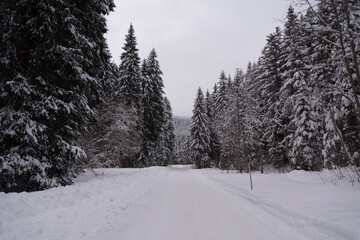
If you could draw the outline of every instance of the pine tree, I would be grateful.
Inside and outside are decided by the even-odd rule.
[[[341,1],[333,0],[329,1],[316,1],[318,6],[316,10],[311,6],[306,17],[308,34],[314,35],[315,42],[313,43],[315,50],[312,56],[315,65],[311,71],[311,79],[317,79],[317,91],[322,99],[322,107],[324,111],[324,115],[326,131],[324,132],[325,158],[327,165],[333,164],[342,166],[353,163],[357,154],[360,136],[360,100],[359,96],[360,74],[358,59],[359,34],[355,34],[359,28],[360,19],[359,14],[360,3],[357,1]]]
[[[165,159],[165,164],[163,165],[168,165],[174,162],[174,158],[175,140],[174,126],[172,110],[171,105],[169,100],[165,97],[164,100],[165,111],[164,114],[165,117],[163,134],[165,155],[164,153]]]
[[[224,121],[225,123],[225,111],[226,95],[228,87],[228,79],[224,71],[221,71],[218,83],[215,85],[213,94],[214,102],[214,118],[213,123],[214,133],[215,133],[213,137],[214,142],[213,147],[212,154],[215,158],[216,163],[216,166],[220,166],[219,165],[222,160],[222,156],[221,149],[222,149],[220,141],[220,134],[224,131],[223,126]]]
[[[261,74],[259,71],[259,63],[249,63],[245,77],[246,88],[247,98],[251,101],[246,105],[251,107],[250,108],[254,122],[251,130],[253,133],[253,142],[250,144],[254,154],[250,154],[253,160],[258,160],[259,164],[260,172],[263,173],[264,157],[264,153],[268,150],[264,149],[266,145],[264,129],[266,124],[265,117],[266,110],[263,106],[264,101],[263,101],[261,93],[262,93],[262,88],[260,85],[259,77]]]
[[[290,121],[287,127],[288,138],[288,146],[290,153],[289,155],[295,168],[301,168],[305,170],[320,170],[323,166],[323,159],[321,151],[322,147],[322,135],[321,137],[322,125],[320,119],[320,113],[314,104],[317,97],[314,90],[316,82],[311,81],[310,73],[312,62],[311,55],[314,50],[312,46],[313,41],[304,29],[306,25],[302,22],[298,21],[293,12],[293,9],[290,8],[288,14],[288,20],[285,26],[285,38],[284,42],[288,42],[287,47],[289,54],[285,59],[285,65],[288,69],[285,70],[284,85],[282,93],[283,101],[291,102],[291,104],[282,104],[292,110],[288,113]]]
[[[215,115],[220,115],[222,107],[224,106],[225,96],[228,83],[229,80],[226,76],[224,71],[223,70],[220,74],[217,90],[215,96]]]
[[[218,139],[215,130],[215,102],[214,95],[216,94],[210,94],[210,93],[207,89],[205,96],[205,104],[206,112],[208,119],[209,123],[208,124],[210,132],[210,151],[209,156],[212,164],[216,166],[218,166],[219,160],[219,156],[220,152]],[[215,86],[214,91],[216,91],[216,85]]]
[[[209,157],[210,149],[210,133],[208,119],[206,112],[203,92],[199,87],[197,94],[194,105],[192,120],[192,123],[190,129],[190,146],[193,157],[195,161],[196,168],[203,168],[210,167],[210,161]]]
[[[132,23],[127,34],[125,40],[125,44],[123,48],[124,52],[121,55],[121,63],[119,67],[120,81],[120,87],[119,85],[120,92],[129,107],[130,106],[137,108],[135,109],[140,109],[141,101],[141,87],[140,64],[140,59],[138,55],[138,51],[134,29]]]
[[[86,154],[72,142],[87,129],[88,124],[94,117],[94,107],[101,101],[105,86],[112,85],[108,78],[110,57],[105,40],[106,24],[104,16],[110,12],[114,6],[113,1],[90,0],[83,3],[64,1],[40,1],[36,2],[25,0],[23,1],[2,1],[0,7],[4,12],[1,22],[2,36],[0,43],[1,48],[0,55],[0,121],[0,191],[29,191],[42,189],[54,186],[70,184],[76,174],[75,167],[77,161]]]
[[[266,146],[268,154],[268,160],[276,166],[280,167],[288,164],[288,160],[286,152],[286,147],[284,141],[285,136],[284,133],[284,126],[281,117],[281,109],[279,93],[283,84],[283,80],[279,71],[280,67],[283,65],[280,59],[282,49],[281,48],[282,36],[280,28],[276,28],[276,31],[268,36],[266,45],[263,52],[263,56],[260,62],[259,71],[263,73],[259,77],[262,87],[262,105],[265,109],[265,113],[264,117],[266,118],[264,139],[265,137]]]
[[[282,107],[281,112],[282,115],[280,117],[284,123],[286,129],[291,129],[288,126],[292,118],[294,101],[293,96],[296,90],[296,84],[300,78],[306,78],[305,73],[303,57],[300,52],[300,27],[299,20],[297,16],[294,11],[294,7],[290,6],[287,13],[287,19],[285,23],[284,33],[281,44],[281,49],[282,49],[279,62],[282,64],[279,70],[283,83],[280,90],[279,101]],[[288,137],[292,132],[285,132],[285,141],[289,141]]]
[[[240,163],[241,156],[244,151],[243,146],[244,148],[242,133],[243,128],[244,110],[242,107],[241,103],[244,99],[242,88],[243,80],[243,76],[238,70],[236,76],[235,74],[234,84],[228,85],[226,92],[225,98],[224,105],[223,121],[221,123],[222,127],[222,131],[218,132],[219,139],[221,150],[221,157],[219,167],[222,169],[232,169],[236,168],[242,171],[244,167]]]
[[[143,77],[143,81],[142,85],[143,95],[143,149],[139,161],[139,166],[150,166],[159,164],[159,158],[162,158],[162,151],[158,151],[158,148],[160,148],[161,138],[165,122],[165,114],[163,91],[163,81],[161,77],[162,73],[160,68],[155,49],[153,49],[147,59],[143,64],[141,69]]]

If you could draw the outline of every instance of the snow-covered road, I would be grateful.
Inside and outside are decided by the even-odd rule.
[[[338,181],[335,186],[330,179],[324,182],[324,178],[330,175],[297,171],[287,174],[254,174],[255,191],[250,191],[248,175],[232,172],[228,173],[215,169],[196,170],[186,166],[164,168],[158,167],[143,169],[99,169],[95,171],[101,175],[95,176],[88,172],[77,179],[74,185],[34,193],[6,194],[0,193],[0,240],[20,239],[108,240],[112,239],[127,240],[165,240],[258,239],[274,239],[359,240],[360,236],[358,225],[360,221],[360,184],[353,186],[347,181]]]
[[[184,168],[170,168],[167,178],[126,213],[126,221],[118,225],[117,234],[119,239],[166,240],[172,239],[173,240],[218,240],[225,239],[229,240],[250,239],[290,239],[308,239],[302,232],[292,227],[268,213],[261,210],[256,205],[237,195],[225,190],[219,185],[217,185],[198,171]],[[102,239],[113,239],[114,232],[102,237]]]

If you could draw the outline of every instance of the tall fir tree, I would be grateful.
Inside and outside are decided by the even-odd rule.
[[[215,115],[219,116],[221,114],[221,110],[224,105],[226,92],[229,81],[229,80],[226,76],[224,71],[223,70],[220,74],[216,93],[215,94]]]
[[[210,151],[209,155],[212,165],[217,166],[218,166],[219,163],[220,147],[215,129],[215,98],[214,100],[215,93],[211,94],[207,89],[205,96],[205,104],[206,112],[208,119],[208,124],[210,132]],[[216,86],[215,84],[215,90],[213,91],[216,91]]]
[[[128,33],[125,37],[125,43],[123,48],[124,52],[120,56],[121,62],[119,68],[119,80],[117,86],[115,87],[117,102],[113,104],[121,105],[121,101],[125,102],[125,109],[129,116],[133,116],[135,120],[135,127],[128,127],[133,130],[129,135],[136,136],[142,136],[143,125],[142,118],[143,111],[142,102],[142,79],[140,67],[140,58],[138,54],[137,44],[136,39],[134,28],[132,23],[129,28]],[[131,167],[137,164],[137,160],[140,153],[127,154],[127,159],[121,161],[124,162],[123,166],[127,167]],[[130,121],[129,126],[133,124]]]
[[[164,98],[164,126],[163,131],[164,151],[164,158],[165,160],[163,165],[168,165],[174,162],[174,157],[175,157],[174,153],[175,145],[175,141],[174,124],[172,110],[170,102],[165,96]]]
[[[143,125],[143,149],[139,161],[139,166],[147,166],[158,165],[162,154],[162,152],[157,150],[160,146],[161,140],[161,136],[163,131],[165,120],[164,96],[162,74],[155,49],[153,49],[147,59],[142,65],[143,85]]]
[[[333,0],[331,1],[316,1],[317,8],[310,7],[306,17],[307,25],[307,33],[314,36],[315,41],[313,43],[315,50],[312,55],[314,62],[314,66],[311,71],[311,78],[317,80],[317,91],[322,99],[322,107],[324,112],[325,126],[326,130],[324,133],[324,154],[326,165],[338,165],[342,166],[356,162],[359,166],[360,162],[358,155],[358,147],[360,139],[360,99],[359,95],[360,77],[359,62],[358,58],[359,52],[359,34],[354,34],[359,27],[360,18],[359,13],[360,3],[357,1],[341,1]]]
[[[288,119],[286,129],[286,143],[288,150],[288,155],[292,163],[294,168],[300,168],[306,170],[320,170],[323,166],[321,149],[322,149],[321,125],[319,113],[313,103],[317,97],[314,94],[314,83],[310,77],[310,71],[312,63],[311,54],[313,52],[312,41],[304,29],[305,25],[298,18],[294,12],[294,10],[291,6],[288,11],[287,21],[285,24],[283,48],[285,53],[283,70],[284,82],[281,96],[283,103],[283,119]]]
[[[221,70],[218,83],[215,85],[213,94],[214,102],[214,117],[213,122],[214,134],[215,132],[213,139],[215,140],[212,155],[215,156],[216,166],[219,166],[222,156],[223,156],[221,150],[222,150],[220,142],[220,134],[224,131],[223,126],[224,121],[225,123],[225,113],[226,95],[228,88],[229,79],[226,76],[225,72]]]
[[[235,76],[235,80],[233,84],[228,84],[226,92],[224,104],[223,109],[223,121],[221,122],[221,126],[222,131],[219,131],[218,134],[221,150],[221,156],[219,166],[222,169],[233,169],[238,168],[241,172],[243,169],[242,164],[240,164],[241,156],[243,152],[244,145],[242,143],[244,139],[241,135],[243,128],[242,122],[244,111],[241,105],[241,101],[243,101],[242,91],[243,77],[239,70]]]
[[[256,152],[251,157],[256,160],[258,160],[260,171],[262,174],[264,171],[264,167],[263,169],[264,161],[264,153],[267,151],[263,148],[266,146],[265,138],[264,136],[265,134],[263,130],[266,123],[264,116],[266,112],[266,110],[263,106],[264,103],[262,98],[261,91],[262,93],[262,88],[258,79],[261,74],[259,71],[259,63],[252,63],[254,64],[249,63],[245,77],[246,88],[246,92],[249,99],[250,99],[250,103],[246,105],[251,106],[251,112],[253,113],[252,117],[254,118],[254,123],[252,127],[253,134],[253,138],[254,142],[251,144],[253,152]]]
[[[283,64],[282,63],[280,58],[282,50],[281,48],[282,38],[282,34],[280,29],[278,26],[273,34],[272,32],[267,38],[267,43],[263,51],[263,53],[259,63],[259,71],[262,73],[258,76],[261,86],[261,99],[264,110],[265,125],[264,126],[264,141],[266,144],[267,160],[271,163],[278,167],[281,167],[289,163],[289,161],[286,153],[284,126],[281,117],[282,108],[280,104],[280,90],[283,85],[283,79],[279,70]]]
[[[209,156],[210,150],[210,138],[209,121],[206,112],[204,96],[200,87],[197,92],[197,95],[195,100],[192,119],[192,123],[190,129],[190,148],[197,168],[203,168],[210,167],[210,160]]]
[[[120,93],[124,98],[128,106],[134,107],[140,109],[142,97],[141,96],[141,83],[140,62],[140,58],[138,54],[137,44],[134,29],[132,23],[125,38],[125,43],[123,49],[124,51],[121,55],[121,62],[119,68],[119,89]]]

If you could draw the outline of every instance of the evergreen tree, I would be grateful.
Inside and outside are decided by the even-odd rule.
[[[194,105],[192,120],[192,123],[190,129],[190,146],[193,157],[195,161],[196,168],[203,168],[210,167],[210,160],[209,156],[210,150],[210,133],[208,119],[205,106],[203,91],[199,87],[197,94]]]
[[[223,126],[224,121],[225,123],[225,109],[226,95],[228,87],[228,79],[224,71],[221,71],[218,83],[215,85],[213,94],[214,100],[214,118],[213,123],[214,133],[215,133],[213,137],[214,142],[213,147],[212,154],[215,158],[216,164],[216,166],[219,166],[222,157],[220,139],[220,134],[224,131]]]
[[[311,6],[306,17],[307,25],[307,33],[314,36],[315,42],[313,43],[315,50],[312,55],[314,61],[314,65],[311,71],[311,79],[317,80],[316,88],[317,92],[322,99],[321,103],[324,113],[326,131],[324,133],[324,148],[325,160],[328,166],[333,164],[343,166],[355,161],[358,165],[360,159],[355,160],[357,155],[360,136],[360,100],[359,95],[360,77],[360,73],[358,61],[359,50],[359,34],[355,34],[359,28],[359,13],[360,3],[357,1],[341,1],[333,0],[331,1],[316,1],[318,7],[316,10]]]
[[[94,107],[101,101],[105,86],[110,86],[111,82],[108,77],[110,56],[108,52],[104,36],[106,29],[106,23],[104,15],[108,14],[114,7],[113,1],[92,0],[84,2],[56,1],[40,1],[36,2],[25,0],[23,1],[1,1],[0,6],[3,12],[1,20],[0,59],[0,126],[0,191],[29,191],[42,189],[54,186],[70,184],[76,174],[75,167],[77,160],[85,155],[82,149],[72,143],[87,127],[90,120],[94,119]]]
[[[223,70],[220,74],[219,81],[215,95],[215,115],[218,116],[220,115],[222,107],[224,106],[225,96],[227,87],[229,80],[226,76],[224,71]]]
[[[322,155],[321,151],[322,147],[322,138],[321,134],[322,126],[320,119],[320,113],[316,108],[314,104],[316,100],[314,89],[315,82],[311,81],[310,72],[312,61],[311,55],[314,50],[312,46],[312,39],[304,30],[305,25],[297,19],[291,6],[288,12],[288,20],[285,25],[285,38],[284,42],[288,42],[285,52],[290,52],[285,58],[284,85],[282,91],[282,100],[292,104],[283,104],[284,107],[283,114],[286,113],[286,108],[291,109],[291,113],[287,113],[289,121],[287,128],[289,155],[295,168],[301,168],[307,170],[320,170],[323,166]]]
[[[120,93],[124,98],[128,106],[137,107],[135,108],[140,109],[141,101],[141,87],[140,64],[140,59],[138,55],[138,51],[137,46],[133,25],[131,24],[127,35],[125,39],[125,44],[123,48],[124,52],[121,55],[121,63],[119,67],[120,80],[120,84],[119,89],[121,93]]]
[[[224,105],[223,109],[224,109],[222,125],[222,131],[218,132],[219,139],[221,150],[221,155],[219,167],[222,169],[232,169],[237,168],[241,171],[243,170],[243,166],[240,163],[241,155],[244,149],[239,149],[244,147],[243,140],[244,140],[241,135],[243,128],[243,124],[242,119],[244,119],[243,113],[245,114],[244,110],[241,105],[241,103],[244,99],[242,88],[243,80],[242,74],[238,71],[235,76],[235,80],[233,85],[228,85],[225,97]]]
[[[250,154],[253,160],[258,160],[259,164],[260,172],[263,173],[263,167],[264,157],[266,150],[264,148],[266,145],[264,129],[266,124],[264,115],[265,117],[266,110],[263,106],[262,96],[261,95],[262,89],[258,80],[261,74],[259,71],[259,63],[249,63],[245,77],[246,88],[245,92],[247,93],[247,99],[251,101],[246,104],[249,108],[254,122],[251,130],[253,135],[251,146],[253,153],[254,154]]]
[[[163,134],[164,143],[165,149],[164,147],[165,152],[164,157],[165,155],[165,164],[163,165],[168,165],[174,162],[174,158],[175,140],[174,126],[172,110],[170,102],[165,96],[164,98],[164,105],[165,113],[164,111],[165,120]]]
[[[284,125],[284,128],[287,129],[284,133],[286,145],[288,144],[289,138],[291,134],[291,127],[289,126],[290,122],[293,117],[294,100],[293,96],[296,90],[296,85],[300,79],[306,78],[305,73],[303,57],[300,52],[303,49],[300,49],[300,33],[299,20],[297,16],[294,11],[294,7],[290,6],[287,13],[287,19],[285,23],[283,38],[281,44],[281,55],[279,56],[281,65],[279,70],[283,83],[280,90],[279,98],[279,102],[282,108],[280,117]]]
[[[132,23],[125,38],[125,43],[123,49],[124,51],[121,55],[121,62],[119,68],[119,81],[115,89],[116,93],[116,99],[113,104],[122,105],[121,101],[125,102],[125,106],[122,106],[124,112],[128,112],[129,116],[133,117],[128,119],[136,120],[136,123],[130,122],[127,124],[132,131],[128,134],[134,137],[141,137],[143,127],[142,116],[143,112],[142,105],[142,78],[140,70],[140,59],[138,55],[137,43],[136,40],[135,33]],[[137,164],[137,159],[139,156],[139,152],[127,151],[129,153],[127,154],[122,153],[118,155],[128,159],[121,159],[122,166],[127,167],[131,167]],[[134,145],[137,141],[133,141],[130,145]],[[123,119],[123,116],[118,116],[118,119]],[[112,123],[116,124],[120,123],[120,121]],[[131,126],[135,124],[135,128]],[[124,146],[130,146],[125,144]],[[134,154],[128,154],[131,152]]]
[[[162,135],[165,122],[165,112],[163,92],[163,81],[161,77],[162,73],[160,68],[155,49],[153,49],[148,58],[143,64],[141,70],[143,77],[142,89],[143,91],[143,149],[139,161],[139,166],[147,166],[158,165],[159,161],[162,157],[162,151],[158,151],[161,143],[161,135]]]
[[[206,112],[208,119],[209,123],[208,124],[210,132],[210,151],[209,156],[211,161],[213,165],[218,166],[219,160],[220,149],[219,148],[219,144],[215,130],[215,102],[214,95],[216,94],[210,94],[210,93],[207,89],[205,97],[205,102]],[[216,90],[216,86],[215,84],[215,88]]]
[[[281,50],[282,34],[280,28],[277,27],[275,32],[271,34],[267,37],[267,43],[263,51],[263,55],[260,59],[258,72],[261,72],[259,79],[261,87],[261,99],[264,110],[265,125],[264,126],[264,142],[266,142],[266,152],[268,152],[268,161],[278,167],[288,164],[285,142],[284,125],[281,118],[282,107],[280,104],[280,90],[283,85],[283,79],[279,70],[283,64],[280,59],[282,48]]]

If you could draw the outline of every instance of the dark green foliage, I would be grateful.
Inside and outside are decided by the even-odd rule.
[[[165,110],[164,114],[165,118],[163,132],[163,149],[164,153],[163,154],[164,160],[162,164],[160,165],[164,165],[166,166],[174,162],[175,138],[173,117],[171,105],[169,100],[165,97],[164,100],[164,110]]]
[[[190,146],[191,152],[195,162],[196,168],[203,168],[210,167],[210,160],[209,156],[210,150],[210,135],[209,122],[206,110],[204,96],[201,88],[199,88],[197,94],[195,101],[192,119],[192,123],[190,129]]]
[[[115,7],[112,1],[105,1],[95,0],[83,2],[63,1],[38,1],[24,0],[22,1],[1,1],[0,6],[1,11],[0,68],[0,165],[0,191],[28,191],[37,190],[59,185],[70,184],[75,174],[75,164],[78,159],[84,156],[83,150],[73,144],[73,140],[80,136],[81,132],[86,130],[89,122],[95,118],[93,108],[101,101],[104,88],[112,84],[108,80],[109,56],[106,43],[103,35],[106,31],[105,16]]]
[[[140,64],[140,57],[138,56],[138,52],[136,40],[133,25],[131,25],[125,39],[125,44],[123,48],[124,51],[121,55],[121,63],[119,67],[119,78],[120,84],[119,88],[121,95],[125,100],[128,106],[132,106],[136,108],[136,109],[140,109],[141,103],[141,87]]]
[[[262,169],[263,163],[272,165],[278,168],[289,166],[295,169],[312,170],[320,170],[324,167],[359,165],[360,121],[360,69],[359,60],[360,38],[360,1],[323,0],[315,1],[317,7],[311,6],[304,16],[298,15],[293,8],[289,7],[284,29],[276,28],[275,32],[268,35],[267,42],[257,63],[249,64],[246,74],[242,76],[241,71],[237,71],[233,81],[222,72],[212,95],[208,94],[206,102],[211,105],[211,95],[215,98],[215,111],[207,110],[210,120],[207,127],[215,130],[215,139],[212,135],[210,139],[211,158],[215,147],[211,142],[217,138],[219,149],[219,160],[215,166],[225,169],[237,168],[242,171],[246,157],[250,155],[254,161],[252,166]]]
[[[137,164],[139,166],[151,166],[158,165],[162,162],[164,150],[163,152],[162,139],[165,122],[165,113],[163,85],[162,75],[156,53],[155,49],[153,49],[146,61],[143,62],[141,70],[143,80],[142,84],[143,98],[142,102],[143,104],[143,119],[142,117],[143,125],[142,131],[143,137],[142,151]]]

